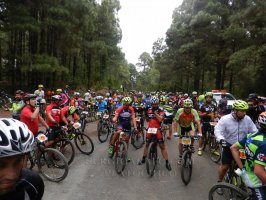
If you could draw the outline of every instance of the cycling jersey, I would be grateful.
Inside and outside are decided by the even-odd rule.
[[[217,141],[219,141],[223,139],[231,145],[237,142],[237,141],[241,141],[246,135],[248,133],[252,133],[257,132],[257,129],[255,125],[252,121],[249,116],[245,115],[244,119],[239,120],[234,118],[233,113],[224,116],[220,119],[215,127],[214,131]]]
[[[13,101],[12,104],[12,108],[9,109],[9,111],[12,111],[12,117],[15,119],[20,120],[21,109],[22,109],[25,104],[23,100],[19,100],[21,101]]]
[[[210,114],[208,113],[213,113],[217,111],[217,110],[216,106],[212,104],[207,104],[205,103],[201,106],[200,111],[200,112]],[[209,116],[207,115],[201,117],[202,122],[209,122],[213,119]]]
[[[244,163],[243,166],[246,171],[247,175],[244,180],[245,180],[246,185],[252,188],[256,188],[260,187],[264,185],[260,179],[255,175],[254,170],[254,165],[257,164],[261,165],[265,167],[266,167],[266,134],[261,132],[258,132],[254,133],[250,133],[242,140],[238,142],[237,143],[238,147],[240,148],[244,148],[246,153],[246,159],[244,159]]]
[[[105,101],[100,101],[102,102],[97,102],[96,105],[98,107],[98,111],[100,112],[104,112],[105,111],[107,106],[107,102]]]
[[[11,191],[3,195],[0,195],[0,199],[3,200],[41,200],[44,192],[44,183],[42,179],[36,172],[26,169],[22,169],[21,174],[21,176],[18,182]]]
[[[47,106],[46,111],[46,115],[48,115],[50,113],[54,120],[58,123],[60,123],[60,112],[61,112],[59,107],[56,104],[52,103],[51,104]],[[55,125],[47,116],[46,121],[48,126],[51,127],[49,126],[53,126]]]
[[[155,116],[154,112],[157,111],[160,116],[164,116],[164,113],[162,109],[158,107],[156,108],[149,108],[146,113],[146,115],[148,118],[148,127],[151,128],[160,128],[161,126],[161,122],[158,121]]]
[[[34,135],[36,137],[38,133],[39,122],[39,118],[38,116],[34,119],[31,118],[31,116],[33,113],[35,109],[28,105],[26,105],[22,110],[21,112],[20,121],[25,123],[32,132]]]
[[[134,109],[135,112],[138,113],[142,115],[145,107],[145,104],[141,102],[134,102],[132,105]]]
[[[115,106],[115,110],[119,107],[123,105],[124,104],[120,101],[121,102],[116,102]]]
[[[67,118],[69,115],[69,114],[68,110],[70,106],[66,106],[62,108],[60,113],[62,117],[63,116]],[[72,116],[74,120],[78,120],[78,116],[76,112],[72,114]],[[62,121],[60,117],[61,123]]]
[[[62,105],[66,105],[68,102],[69,101],[67,95],[63,93],[58,94],[60,95],[62,99],[61,103]]]
[[[81,104],[82,98],[77,98],[79,99],[73,98],[70,103],[70,105],[76,107],[74,108],[79,109],[79,107]]]
[[[125,106],[123,106],[119,107],[115,112],[115,115],[118,116],[118,124],[117,128],[120,129],[132,130],[131,129],[131,120],[133,115],[135,115],[133,107],[129,106],[126,110],[124,107]]]
[[[175,120],[177,121],[180,127],[184,127],[187,128],[194,125],[192,124],[196,121],[200,120],[199,116],[196,110],[195,109],[191,109],[191,112],[189,113],[184,112],[184,108],[179,108],[177,112],[174,119]]]
[[[164,124],[169,125],[170,123],[171,125],[174,117],[173,113],[174,113],[173,107],[169,105],[165,105],[161,108],[164,110],[164,115],[165,113],[164,118]]]

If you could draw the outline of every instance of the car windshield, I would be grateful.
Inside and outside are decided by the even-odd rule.
[[[213,96],[216,101],[216,102],[220,102],[219,101],[221,98],[221,94],[212,94],[215,96]],[[226,94],[227,101],[228,100],[235,100],[235,98],[230,94]]]

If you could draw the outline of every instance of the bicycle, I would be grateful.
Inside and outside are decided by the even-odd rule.
[[[183,146],[183,150],[181,164],[181,178],[184,184],[187,185],[190,181],[191,180],[193,164],[192,155],[194,152],[193,148],[191,145],[192,141],[190,140],[195,139],[197,139],[198,138],[194,136],[192,137],[188,135],[188,132],[185,132],[184,136],[180,136],[181,142],[181,143]]]
[[[137,115],[136,119],[137,125],[137,130],[132,133],[131,140],[131,144],[136,148],[134,149],[138,149],[142,147],[145,142],[144,143],[145,139],[145,129],[146,131],[145,127],[142,127],[141,123],[143,119],[142,116],[138,115]]]
[[[152,177],[154,174],[158,159],[158,155],[157,148],[158,143],[156,135],[159,130],[157,129],[159,128],[148,128],[147,133],[152,135],[151,141],[148,148],[148,153],[145,161],[146,165],[146,169],[149,176]]]
[[[111,126],[111,120],[109,115],[105,113],[103,114],[102,115],[100,121],[99,120],[97,127],[98,125],[98,130],[97,132],[98,138],[101,143],[103,143],[108,140],[109,135],[111,132],[109,127]]]
[[[80,113],[80,117],[81,129],[83,133],[85,131],[86,123],[87,123],[86,119],[89,113],[88,111],[83,111]]]
[[[129,135],[129,130],[127,130],[123,129],[120,133],[118,140],[115,142],[114,147],[113,153],[108,157],[113,158],[114,155],[114,159],[115,169],[118,174],[121,174],[125,168],[126,167],[127,159],[127,145],[126,140],[128,133]]]
[[[81,130],[81,124],[78,122],[76,122],[69,128],[68,129],[65,133],[65,137],[69,139],[70,141],[74,139],[74,142],[78,150],[82,153],[86,155],[90,155],[94,150],[94,144],[92,140],[88,135],[84,134]]]
[[[38,134],[38,135],[35,140],[35,145],[34,150],[30,152],[29,157],[27,168],[29,168],[31,171],[36,164],[39,172],[47,179],[54,182],[59,182],[63,180],[67,177],[68,173],[68,164],[66,159],[62,153],[55,149],[51,148],[45,148],[44,146],[44,142],[47,141],[47,137],[43,134]]]
[[[217,183],[210,189],[208,197],[209,200],[225,199],[226,200],[252,200],[252,194],[239,188],[234,185],[229,183],[228,183],[221,182]]]

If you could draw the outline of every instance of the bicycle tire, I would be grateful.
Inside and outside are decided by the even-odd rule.
[[[69,168],[68,167],[67,161],[63,154],[56,149],[50,148],[45,148],[38,157],[37,160],[37,164],[39,172],[47,179],[50,181],[55,182],[59,182],[63,180],[67,177]],[[47,166],[47,168],[49,171],[55,169],[64,171],[62,173],[58,174],[59,175],[55,177],[51,177],[44,169],[44,166]],[[52,154],[52,156],[50,155],[48,154]],[[56,160],[55,158],[56,156]]]
[[[54,143],[55,148],[63,154],[67,160],[69,166],[73,161],[75,156],[75,148],[73,144],[69,139],[63,138],[61,139],[60,139]]]
[[[144,142],[144,133],[143,129],[139,129],[137,133],[133,133],[131,137],[131,142],[135,149],[139,149],[143,146]]]
[[[208,199],[211,200],[223,199],[228,200],[234,199],[239,200],[251,200],[251,198],[248,193],[247,193],[241,189],[233,185],[228,183],[220,182],[221,183],[217,183],[213,186],[212,187],[209,192]],[[220,187],[221,191],[217,191]]]
[[[98,134],[98,138],[101,143],[102,143],[106,142],[109,136],[110,132],[110,130],[107,124],[102,124],[99,128],[98,132],[97,136]]]
[[[93,153],[94,149],[94,144],[90,137],[85,134],[81,133],[79,134],[74,138],[74,142],[79,151],[84,154],[89,155],[92,153]],[[86,150],[82,149],[85,147],[86,147]]]
[[[115,153],[114,161],[115,165],[115,169],[117,173],[117,174],[121,174],[125,168],[126,167],[127,159],[127,146],[126,142],[122,141],[121,141],[118,147],[118,148]]]
[[[219,143],[218,143],[214,137],[211,137],[209,145],[209,154],[210,158],[213,162],[218,163],[221,159],[221,152]]]
[[[190,182],[192,174],[192,170],[193,162],[191,158],[191,151],[190,153],[187,149],[183,154],[182,156],[181,167],[181,178],[184,184],[186,185]]]
[[[154,174],[157,163],[158,154],[157,153],[157,144],[155,142],[151,142],[148,148],[148,149],[147,153],[148,152],[145,163],[146,163],[146,169],[149,176],[152,177]]]

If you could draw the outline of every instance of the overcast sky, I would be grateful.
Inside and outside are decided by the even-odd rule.
[[[122,40],[120,46],[121,46],[127,60],[130,63],[136,64],[140,55],[144,52],[147,52],[151,54],[153,44],[157,39],[161,37],[165,38],[165,34],[167,30],[170,26],[172,21],[172,14],[175,8],[177,8],[182,2],[182,0],[120,0],[121,8],[118,13],[119,18],[120,22],[120,26],[122,30]]]

